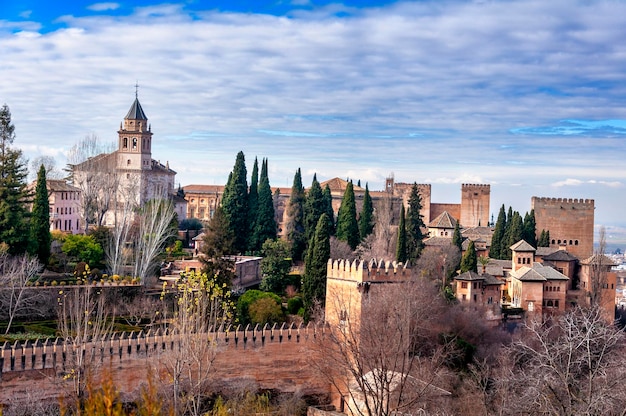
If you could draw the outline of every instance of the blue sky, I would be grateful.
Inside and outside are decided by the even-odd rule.
[[[255,156],[269,158],[271,185],[290,188],[295,170],[301,167],[307,185],[316,171],[322,181],[336,176],[369,182],[371,189],[382,189],[385,177],[393,173],[397,181],[432,183],[434,202],[459,202],[461,183],[487,183],[492,185],[492,212],[504,203],[523,213],[529,209],[531,196],[545,196],[596,199],[596,224],[606,226],[612,239],[626,241],[626,187],[626,1],[535,0],[431,1],[408,2],[374,1],[201,1],[65,2],[0,0],[0,102],[10,105],[17,134],[16,144],[30,157],[52,155],[62,167],[69,147],[91,133],[110,143],[133,99],[137,80],[140,100],[154,131],[153,158],[169,162],[182,185],[195,183],[224,184],[238,150],[243,150],[250,165]]]

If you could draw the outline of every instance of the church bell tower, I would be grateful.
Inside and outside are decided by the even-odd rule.
[[[152,135],[151,128],[148,124],[148,120],[143,110],[136,94],[136,97],[122,123],[118,132],[119,139],[118,148],[118,168],[125,170],[141,171],[151,169],[151,145]]]

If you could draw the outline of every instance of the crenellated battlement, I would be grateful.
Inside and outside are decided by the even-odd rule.
[[[327,277],[344,280],[349,280],[357,282],[363,282],[379,280],[398,280],[407,276],[409,272],[409,268],[407,264],[400,263],[393,261],[386,261],[382,259],[379,260],[373,259],[368,262],[361,260],[356,260],[352,261],[344,259],[329,259],[327,266]]]
[[[461,185],[462,189],[479,189],[490,190],[490,184],[463,184]]]
[[[595,207],[594,203],[595,203],[593,199],[563,198],[537,197],[532,197],[531,201],[534,208],[537,209],[539,204],[542,208],[543,207],[563,208],[562,205],[581,207],[592,209]]]

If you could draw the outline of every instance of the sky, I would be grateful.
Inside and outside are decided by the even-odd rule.
[[[459,203],[461,183],[491,184],[491,210],[496,217],[501,204],[523,213],[530,210],[531,196],[595,199],[597,227],[606,227],[609,242],[626,242],[626,53],[626,0],[608,0],[356,1],[213,1],[53,2],[46,0],[0,0],[0,104],[8,104],[16,130],[15,147],[21,148],[29,159],[51,155],[62,168],[70,147],[92,134],[107,144],[117,140],[117,129],[137,94],[154,132],[152,157],[171,166],[180,184],[225,184],[238,150],[244,152],[250,173],[254,158],[268,158],[271,186],[291,187],[295,170],[301,167],[306,187],[316,172],[320,181],[336,177],[358,180],[379,191],[392,173],[397,182],[432,183],[433,202]]]

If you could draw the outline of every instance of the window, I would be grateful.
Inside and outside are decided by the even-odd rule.
[[[462,282],[461,285],[462,288],[466,289],[467,287],[467,282]]]
[[[125,150],[128,146],[128,138],[124,138],[123,141],[123,148],[125,148]]]
[[[473,296],[473,301],[476,302],[477,302],[477,296],[475,293]]]
[[[558,300],[554,300],[554,307],[558,308],[559,306],[559,302]]]
[[[465,301],[466,301],[466,294],[463,294],[462,296],[462,300]]]
[[[574,243],[575,246],[577,246],[579,242],[577,241],[579,240],[575,240]]]
[[[134,138],[132,140],[132,149],[135,150],[137,149],[137,140],[138,139]]]
[[[127,165],[130,165],[131,164],[131,160],[129,158],[127,161]]]

